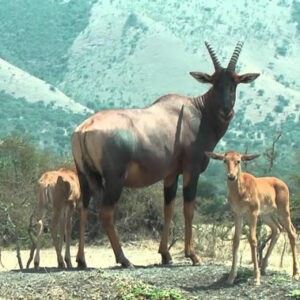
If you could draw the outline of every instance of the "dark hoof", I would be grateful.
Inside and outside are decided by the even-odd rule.
[[[86,262],[79,260],[77,260],[77,269],[81,269],[82,270],[87,268]]]
[[[172,258],[170,254],[168,253],[166,254],[161,254],[162,259],[161,262],[162,265],[169,265],[173,264]]]
[[[65,269],[66,268],[65,263],[61,262],[63,263],[59,263],[58,266],[58,268],[63,269]]]
[[[225,286],[232,287],[234,286],[234,282],[229,282],[227,279],[225,282]]]
[[[124,263],[120,265],[122,266],[122,268],[134,269],[135,268],[133,264],[129,263],[130,264],[125,263],[127,264]]]
[[[67,260],[65,260],[66,265],[67,269],[72,269],[72,265],[71,261]]]
[[[39,269],[39,263],[36,263],[35,261],[34,265],[34,269],[37,270]]]
[[[122,263],[121,261],[120,263],[122,267],[122,268],[126,268],[133,269],[134,267],[134,266],[130,261],[126,259],[126,261],[125,259]]]
[[[186,257],[191,259],[192,263],[193,266],[200,265],[201,265],[201,261],[200,257],[195,254],[187,254],[185,255]]]

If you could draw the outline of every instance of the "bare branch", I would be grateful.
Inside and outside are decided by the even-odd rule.
[[[278,133],[277,131],[277,135],[273,140],[271,148],[266,151],[265,156],[267,159],[269,163],[269,166],[267,170],[265,171],[268,173],[272,170],[274,163],[274,162],[276,158],[276,152],[275,150],[276,144],[282,135],[282,133],[280,130]]]

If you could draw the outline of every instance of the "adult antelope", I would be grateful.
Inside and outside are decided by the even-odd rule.
[[[255,177],[248,173],[243,173],[241,169],[241,162],[245,161],[249,161],[259,156],[252,154],[242,154],[232,151],[225,153],[225,154],[206,152],[207,156],[213,159],[222,160],[225,164],[227,176],[228,196],[228,201],[234,214],[235,231],[233,241],[233,254],[231,270],[227,282],[232,285],[237,275],[237,264],[240,236],[243,224],[243,218],[246,217],[249,222],[250,231],[249,235],[249,239],[254,267],[254,284],[260,285],[260,273],[257,255],[257,243],[256,232],[258,215],[260,216],[263,222],[271,228],[271,240],[265,256],[261,265],[261,272],[265,273],[268,264],[268,260],[279,236],[282,226],[287,231],[291,247],[293,259],[293,277],[298,279],[298,269],[297,265],[295,241],[296,237],[296,231],[291,221],[290,215],[289,198],[289,190],[286,184],[281,180],[275,177]]]
[[[47,207],[51,206],[53,210],[52,213],[52,219],[50,229],[53,242],[56,251],[58,264],[58,268],[72,268],[70,253],[70,248],[72,225],[72,219],[73,213],[80,196],[80,187],[77,175],[75,171],[62,168],[56,171],[50,171],[45,173],[39,178],[38,183],[37,205],[36,242],[32,237],[32,246],[30,252],[30,256],[27,263],[27,269],[29,267],[34,255],[34,251],[36,250],[34,261],[34,267],[39,269],[40,257],[40,240],[43,229],[43,223],[45,216],[45,212]],[[64,238],[65,240],[65,257],[64,260],[61,252]]]
[[[116,261],[125,267],[132,266],[124,254],[114,227],[113,216],[116,203],[124,186],[137,188],[147,186],[159,181],[164,180],[164,225],[159,250],[163,264],[171,263],[172,259],[168,249],[168,239],[170,224],[172,218],[179,174],[183,174],[183,187],[185,230],[185,256],[190,258],[193,264],[197,264],[200,260],[195,252],[192,241],[192,222],[195,204],[196,188],[199,174],[207,168],[208,160],[203,151],[211,151],[225,133],[234,114],[234,107],[236,96],[236,88],[239,83],[250,83],[258,77],[257,73],[238,75],[235,71],[236,64],[243,44],[238,42],[227,67],[223,69],[211,45],[205,43],[216,71],[211,75],[199,72],[190,73],[197,81],[214,85],[204,95],[196,97],[190,97],[174,94],[169,94],[161,97],[148,107],[141,109],[121,109],[101,111],[93,115],[77,127],[72,137],[72,148],[82,193],[83,207],[80,214],[80,239],[77,257],[78,267],[86,267],[84,252],[84,234],[87,215],[87,209],[91,195],[100,201],[99,216],[108,236],[115,255]]]

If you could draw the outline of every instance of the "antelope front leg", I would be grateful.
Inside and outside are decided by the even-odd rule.
[[[191,259],[194,266],[201,262],[201,260],[197,254],[195,252],[192,240],[192,223],[194,214],[195,200],[191,200],[193,201],[184,201],[184,208],[185,228],[185,256]]]
[[[297,236],[296,231],[293,225],[291,224],[290,228],[290,232],[288,234],[292,251],[293,259],[293,277],[295,280],[299,280],[299,273],[297,260],[296,247],[296,238]]]
[[[238,252],[240,240],[240,237],[243,224],[243,219],[239,216],[235,215],[234,217],[235,229],[233,241],[232,252],[232,265],[231,270],[228,277],[227,282],[229,284],[233,284],[235,279],[237,275],[237,270]]]
[[[41,233],[42,235],[44,225],[43,224],[43,219],[39,219],[37,222],[36,227],[37,225],[37,235],[36,248],[36,252],[34,258],[34,268],[37,269],[39,268],[40,260],[40,243]]]
[[[81,203],[81,207],[79,209],[80,231],[79,229],[79,242],[77,256],[76,255],[77,268],[81,269],[85,269],[87,266],[85,259],[84,248],[84,238],[86,226],[87,214],[87,208],[84,208]]]
[[[63,257],[61,251],[62,253],[62,246],[64,227],[64,221],[63,212],[59,213],[54,211],[53,215],[51,227],[51,233],[53,242],[57,256],[58,268],[65,268],[65,265]],[[59,228],[59,233],[58,231]]]
[[[115,206],[113,205],[109,205],[101,204],[99,210],[99,216],[103,226],[107,234],[114,252],[116,260],[116,262],[121,264],[125,268],[129,267],[133,267],[133,266],[130,262],[125,256],[121,247],[118,236],[116,232],[113,220]]]
[[[28,231],[29,237],[31,241],[32,245],[31,246],[30,253],[26,266],[27,270],[28,269],[33,259],[37,241],[36,240],[37,237],[34,236],[32,230],[33,232],[33,225],[32,223],[33,215],[31,215],[30,220],[30,224],[28,228]]]
[[[162,236],[160,244],[158,253],[160,253],[162,258],[162,264],[168,264],[172,263],[172,258],[169,252],[168,247],[168,241],[170,226],[173,215],[175,201],[173,200],[172,202],[164,205],[164,223],[163,227]]]
[[[266,272],[266,269],[268,265],[268,260],[278,239],[280,234],[280,226],[277,222],[273,220],[271,216],[261,216],[261,218],[265,224],[267,224],[271,229],[271,240],[265,256],[262,261],[261,266],[261,274],[263,274],[263,276]]]
[[[34,268],[37,269],[39,268],[40,260],[40,251],[41,243],[40,245],[41,239],[40,241],[44,226],[45,206],[46,201],[44,199],[44,193],[43,189],[40,189],[39,187],[38,196],[37,196],[39,200],[38,203],[37,212],[36,235],[36,250],[34,258]]]
[[[252,259],[254,266],[254,285],[260,285],[260,271],[258,263],[257,250],[257,240],[256,235],[257,223],[258,213],[256,212],[252,212],[252,214],[250,218],[250,231],[249,240],[251,248]]]
[[[190,175],[190,173],[183,173],[183,191],[184,205],[183,212],[184,210],[185,228],[185,256],[192,260],[193,265],[200,264],[201,260],[196,254],[194,248],[192,240],[192,223],[194,215],[195,202],[197,185],[199,174]]]
[[[175,178],[171,178],[170,181],[167,179],[165,179],[164,184],[164,222],[161,240],[159,248],[158,253],[160,253],[162,258],[162,264],[171,264],[172,262],[172,258],[169,252],[168,245],[168,241],[171,221],[172,221],[174,210],[174,206],[177,188],[178,176],[174,179]]]
[[[290,214],[287,208],[284,210],[280,211],[281,219],[282,223],[288,234],[289,239],[292,253],[293,261],[293,277],[295,280],[299,280],[299,273],[297,259],[296,240],[297,234],[295,228],[292,223],[291,221]]]

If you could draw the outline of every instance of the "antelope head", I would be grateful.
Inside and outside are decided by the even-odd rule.
[[[235,70],[238,58],[242,48],[244,42],[238,42],[235,48],[227,67],[223,68],[220,63],[213,49],[209,43],[205,42],[208,51],[213,62],[215,71],[212,75],[200,72],[190,72],[191,76],[192,76],[198,81],[202,83],[210,83],[214,86],[208,92],[211,98],[208,101],[211,106],[212,110],[218,113],[221,120],[228,121],[232,118],[233,114],[233,108],[235,103],[236,95],[236,88],[239,83],[249,83],[255,80],[260,74],[258,73],[249,73],[241,75],[238,75]]]
[[[241,162],[245,161],[249,161],[256,158],[260,156],[259,154],[241,154],[237,152],[233,151],[229,151],[224,154],[209,152],[205,152],[205,153],[209,158],[217,160],[221,160],[224,162],[226,169],[227,179],[231,181],[234,181],[238,179],[239,175],[242,171],[241,170]]]

